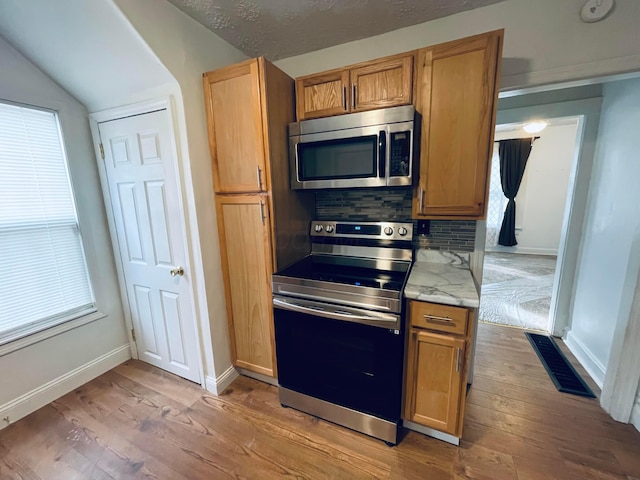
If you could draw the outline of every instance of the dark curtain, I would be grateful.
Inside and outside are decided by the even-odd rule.
[[[521,139],[501,140],[499,144],[500,174],[503,193],[508,199],[508,203],[504,213],[503,221],[501,226],[498,243],[504,246],[512,246],[517,245],[515,233],[516,206],[515,199],[519,189],[525,169],[532,147],[532,138]]]

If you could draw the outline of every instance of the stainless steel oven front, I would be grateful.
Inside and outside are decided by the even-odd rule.
[[[273,300],[280,398],[281,403],[381,439],[391,444],[397,444],[400,425],[404,338],[404,329],[401,314],[385,313],[313,301],[276,296]]]
[[[312,189],[399,186],[411,185],[412,162],[414,147],[414,118],[415,114],[413,106],[398,107],[297,122],[289,125],[290,173],[292,189]]]
[[[412,223],[374,222],[314,221],[311,226],[312,251],[310,255],[286,267],[273,275],[273,299],[278,377],[281,403],[384,440],[390,444],[397,444],[401,418],[402,381],[404,354],[404,315],[402,293],[412,260]]]

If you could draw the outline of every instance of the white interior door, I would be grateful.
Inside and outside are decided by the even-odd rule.
[[[176,158],[172,146],[172,130],[167,110],[160,111],[99,123],[99,131],[104,153],[105,168],[127,297],[139,358],[151,364],[196,382],[200,380],[196,331],[193,319],[193,308],[189,273],[186,269],[186,258],[182,230],[183,222],[178,199],[177,180],[174,175]]]

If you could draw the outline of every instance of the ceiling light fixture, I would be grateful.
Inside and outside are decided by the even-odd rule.
[[[540,132],[546,128],[548,124],[544,121],[536,121],[527,123],[523,126],[523,130],[527,133],[531,134]]]

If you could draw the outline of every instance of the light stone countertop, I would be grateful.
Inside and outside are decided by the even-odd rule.
[[[445,251],[421,249],[416,252],[416,259],[411,270],[404,292],[405,297],[409,299],[451,305],[475,308],[479,307],[479,295],[469,268],[469,254]]]

